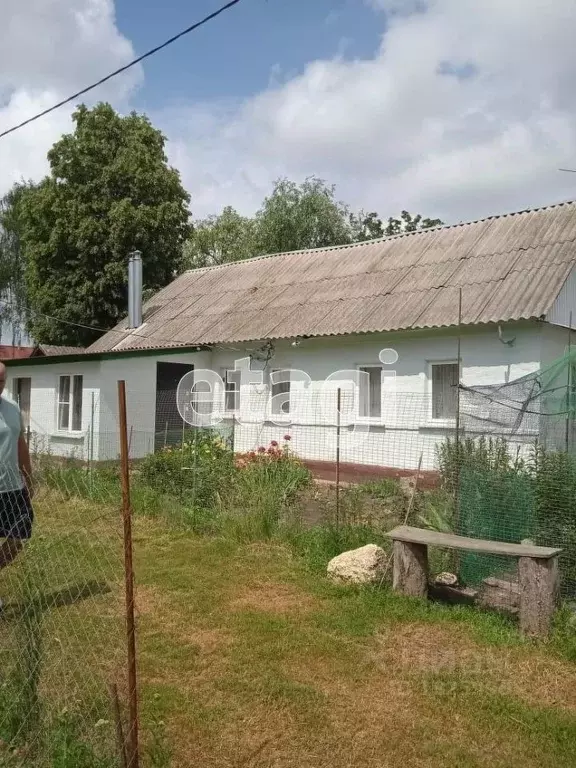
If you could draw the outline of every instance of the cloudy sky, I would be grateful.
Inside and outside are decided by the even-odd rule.
[[[248,214],[256,209],[275,178],[284,175],[298,181],[313,173],[336,185],[338,196],[353,206],[391,215],[404,208],[451,222],[576,198],[576,174],[560,173],[558,167],[576,167],[576,50],[573,39],[576,26],[575,0],[243,0],[233,10],[90,95],[89,101],[109,99],[120,112],[133,108],[147,112],[168,138],[167,151],[192,196],[192,211],[196,217],[218,212],[227,203]],[[0,126],[3,130],[107,73],[220,6],[221,0],[2,0],[0,34]],[[46,150],[70,125],[70,110],[64,108],[0,140],[0,194],[20,177],[39,179],[46,171]]]

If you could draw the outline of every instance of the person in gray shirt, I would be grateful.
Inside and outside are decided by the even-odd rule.
[[[17,404],[3,395],[6,382],[6,367],[0,362],[0,538],[5,540],[0,545],[0,570],[11,564],[22,549],[25,541],[32,536],[33,515],[32,500],[33,495],[32,472],[29,451],[25,437],[20,410]]]

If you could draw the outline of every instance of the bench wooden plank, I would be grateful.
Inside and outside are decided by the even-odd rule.
[[[386,534],[394,540],[426,545],[517,557],[529,557],[543,559],[547,559],[557,556],[563,549],[557,548],[483,540],[408,526],[398,526]]]

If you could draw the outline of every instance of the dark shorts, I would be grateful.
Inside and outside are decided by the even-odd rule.
[[[30,498],[26,488],[20,490],[4,492],[0,492],[0,538],[10,538],[23,540],[31,538],[33,519],[33,510]]]

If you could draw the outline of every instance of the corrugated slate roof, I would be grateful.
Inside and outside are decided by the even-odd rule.
[[[86,350],[81,347],[39,344],[38,348],[41,353],[46,356],[76,355],[82,353]]]
[[[126,320],[91,346],[87,352],[218,344],[257,340],[401,330],[455,325],[458,320],[458,296],[462,288],[462,323],[469,324],[545,318],[576,260],[576,201],[541,208],[345,246],[278,254],[186,272],[144,304],[144,324],[133,332],[126,329]]]

